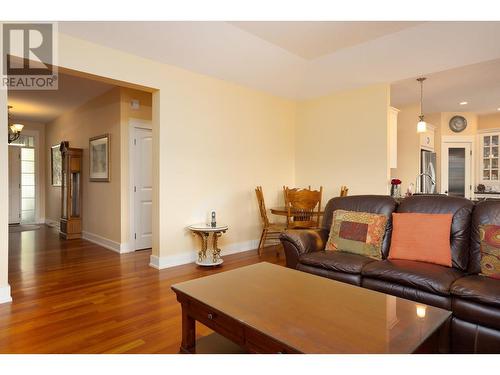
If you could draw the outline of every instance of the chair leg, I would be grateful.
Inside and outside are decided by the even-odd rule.
[[[261,255],[261,251],[263,247],[265,235],[267,231],[266,229],[263,229],[261,235],[258,247],[258,253],[259,257]]]
[[[266,228],[263,232],[262,240],[261,249],[261,250],[265,247],[265,243],[267,239],[268,234],[268,230]]]

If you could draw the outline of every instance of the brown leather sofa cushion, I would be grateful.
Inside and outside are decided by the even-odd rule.
[[[477,203],[474,208],[472,216],[470,251],[470,260],[468,269],[470,273],[479,273],[481,270],[480,262],[481,258],[480,249],[480,239],[479,226],[482,225],[489,224],[500,225],[500,201],[483,201]]]
[[[467,270],[469,259],[469,246],[471,229],[472,213],[474,205],[471,201],[464,198],[441,196],[419,195],[403,199],[396,212],[403,213],[411,212],[436,214],[441,213],[449,213],[453,214],[450,243],[451,244],[452,260],[452,266],[464,271]],[[432,246],[431,238],[428,245]]]
[[[397,203],[392,197],[377,195],[360,195],[358,196],[337,197],[330,199],[325,208],[325,212],[322,223],[322,228],[329,232],[330,230],[333,218],[333,212],[338,209],[349,211],[365,212],[385,215],[388,219],[382,244],[382,258],[385,259],[387,257],[390,245],[392,226],[392,214],[396,209]]]
[[[500,307],[500,281],[483,276],[477,275],[470,275],[456,280],[451,287],[450,291],[452,295],[464,299],[476,302]]]
[[[361,255],[338,251],[319,251],[321,252],[316,252],[304,254],[299,257],[299,263],[302,264],[329,270],[353,274],[360,274],[362,269],[366,264],[378,261]]]
[[[453,282],[464,275],[464,273],[456,269],[429,263],[405,260],[384,260],[370,263],[363,267],[361,276],[378,279],[412,287],[421,290],[445,296],[450,295],[450,288]]]

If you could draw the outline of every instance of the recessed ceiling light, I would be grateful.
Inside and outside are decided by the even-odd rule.
[[[460,105],[466,105],[469,103],[467,101],[463,101],[458,104]]]
[[[498,111],[500,111],[500,108],[497,108]]]

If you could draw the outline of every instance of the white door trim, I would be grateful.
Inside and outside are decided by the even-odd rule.
[[[447,144],[469,144],[470,148],[470,170],[469,183],[474,189],[475,174],[476,136],[443,136],[441,144],[441,179],[440,183],[441,187],[441,192],[444,192],[446,190],[444,186],[445,182],[448,177],[448,166],[445,164],[449,157],[445,156],[445,149]],[[472,199],[474,195],[473,189],[469,189],[469,195],[466,194],[466,198]]]
[[[152,121],[144,120],[140,119],[130,118],[129,121],[129,231],[130,229],[129,238],[129,243],[130,245],[128,250],[132,252],[136,250],[136,242],[135,235],[136,231],[135,224],[135,206],[134,191],[135,173],[134,162],[135,158],[134,137],[136,128],[143,129],[147,129],[152,130]]]
[[[21,152],[21,147],[8,145],[8,149],[9,155],[8,154],[9,180],[8,184],[9,190],[9,224],[20,224],[21,222],[21,162],[20,158]],[[18,165],[17,170],[18,178],[17,195],[18,193],[17,212],[17,216],[15,220],[12,220],[12,215],[11,204],[12,200],[11,193],[11,183],[13,182],[11,179],[11,172],[10,168],[12,167],[11,160],[11,150],[15,150],[17,155],[13,156],[18,159],[17,161]]]

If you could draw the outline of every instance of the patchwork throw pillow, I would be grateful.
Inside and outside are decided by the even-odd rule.
[[[381,259],[381,251],[387,220],[385,215],[362,212],[339,210],[335,210],[333,214],[333,219],[328,241],[325,248],[326,250],[341,251],[362,255],[377,259]]]
[[[481,265],[481,274],[496,279],[500,279],[500,226],[496,225],[479,225],[480,237]]]

